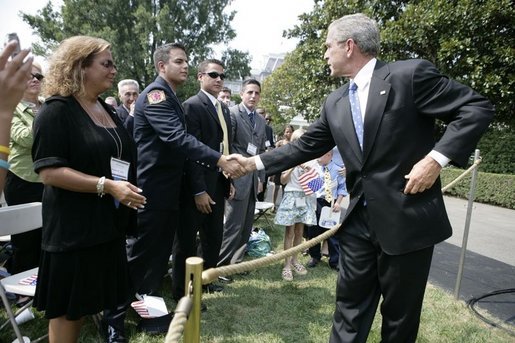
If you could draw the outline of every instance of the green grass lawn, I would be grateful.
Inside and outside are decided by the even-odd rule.
[[[336,279],[337,274],[324,262],[313,269],[309,269],[308,276],[296,277],[293,282],[286,282],[281,279],[281,264],[275,264],[252,272],[246,276],[235,276],[235,282],[227,286],[222,293],[204,295],[203,300],[208,307],[208,311],[202,314],[201,327],[201,342],[214,343],[320,343],[328,341],[334,307]],[[462,301],[456,301],[453,296],[429,284],[425,297],[418,342],[436,343],[454,342],[473,343],[502,343],[515,342],[515,338],[504,331],[490,327],[474,316]],[[135,331],[137,320],[135,313],[130,312],[126,324],[131,343],[164,342],[164,335],[150,336]],[[38,314],[39,318],[21,325],[22,333],[34,339],[46,331],[47,322]],[[102,342],[90,318],[88,318],[79,342]],[[276,252],[282,250],[283,227],[276,226],[273,230],[267,229]],[[380,317],[377,314],[368,342],[380,342]],[[9,325],[0,332],[0,342],[10,343],[15,337]],[[162,287],[169,288],[169,279],[165,279]],[[169,308],[174,308],[175,304],[168,298]],[[5,318],[5,311],[1,310],[0,316]],[[308,257],[302,257],[302,262],[307,262]]]

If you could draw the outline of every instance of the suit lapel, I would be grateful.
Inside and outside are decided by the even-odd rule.
[[[216,109],[211,101],[208,96],[201,91],[198,94],[199,98],[205,107],[206,107],[207,111],[216,124],[219,126],[219,127],[221,131],[221,123],[220,123]]]
[[[378,61],[370,82],[370,86],[369,91],[367,105],[364,122],[364,149],[363,153],[364,159],[365,162],[374,144],[381,121],[383,117],[391,86],[385,79],[389,75],[389,70],[386,64]]]

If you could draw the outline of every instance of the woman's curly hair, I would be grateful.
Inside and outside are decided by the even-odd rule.
[[[43,93],[49,96],[55,95],[66,96],[83,94],[84,90],[83,69],[91,65],[94,55],[103,51],[111,47],[110,43],[100,38],[85,36],[73,36],[62,41],[50,58],[49,66],[43,87]]]

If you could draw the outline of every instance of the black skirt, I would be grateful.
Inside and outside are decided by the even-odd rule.
[[[77,250],[58,253],[54,252],[42,251],[34,302],[34,306],[40,311],[45,311],[45,317],[49,319],[65,316],[69,320],[77,320],[87,315],[92,315],[107,309],[114,309],[128,300],[128,282],[127,261],[125,245],[125,239],[118,239],[103,244]]]

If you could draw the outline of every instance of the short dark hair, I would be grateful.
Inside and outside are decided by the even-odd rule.
[[[217,59],[206,59],[199,64],[198,68],[198,72],[201,73],[206,72],[208,64],[216,64],[220,66],[225,69],[223,62]]]
[[[247,79],[243,81],[242,86],[242,90],[245,89],[246,86],[250,84],[253,84],[258,86],[260,91],[261,91],[261,85],[259,81],[255,79]]]
[[[230,94],[231,95],[232,93],[231,89],[227,87],[223,86],[225,87],[222,87],[221,92],[226,92]]]
[[[163,62],[167,62],[170,58],[169,54],[172,49],[178,49],[183,50],[186,54],[187,56],[187,52],[185,47],[182,43],[176,42],[174,43],[168,43],[158,47],[155,51],[153,55],[153,59],[155,68],[158,73],[159,73],[158,63],[162,61]]]

